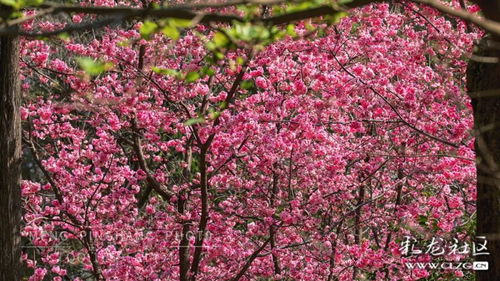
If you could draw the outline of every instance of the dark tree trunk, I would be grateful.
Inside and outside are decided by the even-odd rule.
[[[481,62],[470,60],[467,71],[467,85],[474,112],[474,124],[476,135],[476,141],[475,145],[476,155],[477,181],[477,236],[486,236],[489,255],[476,256],[476,260],[489,262],[489,270],[476,271],[477,281],[485,281],[500,280],[500,152],[500,63]],[[485,37],[481,42],[476,55],[483,57],[495,58],[500,57],[500,49],[492,48],[491,38]],[[477,240],[482,243],[481,239]]]
[[[19,111],[20,105],[20,99],[18,69],[18,41],[17,37],[0,37],[0,240],[1,253],[0,256],[0,280],[10,280],[15,281],[20,280],[21,267],[20,256],[21,252],[20,245],[21,204],[20,191],[21,169],[21,124]]]

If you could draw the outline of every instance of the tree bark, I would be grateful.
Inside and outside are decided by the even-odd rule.
[[[204,239],[206,235],[206,229],[209,217],[208,187],[207,166],[206,158],[207,152],[209,148],[210,142],[207,141],[200,149],[199,161],[201,193],[201,212],[199,225],[195,240],[194,246],[194,250],[193,259],[190,270],[191,270],[191,281],[196,281],[197,276],[202,256]]]
[[[477,184],[477,236],[485,236],[487,240],[487,248],[490,255],[481,255],[475,257],[477,261],[488,261],[490,270],[482,270],[476,271],[476,281],[484,281],[499,280],[500,276],[500,171],[499,167],[500,159],[500,63],[487,63],[470,60],[467,71],[467,86],[471,99],[474,115],[474,126],[476,134],[475,148],[476,152]],[[500,57],[500,49],[492,47],[492,37],[486,37],[482,39],[476,54],[477,56],[490,57]]]
[[[20,98],[18,64],[18,37],[1,36],[0,39],[0,234],[1,232],[0,243],[1,250],[0,259],[0,280],[21,280],[21,263],[20,259],[21,253],[21,239],[20,235],[21,215],[20,181],[21,179],[21,123],[19,110],[20,106]]]

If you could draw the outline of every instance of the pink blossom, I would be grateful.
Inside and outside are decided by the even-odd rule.
[[[268,87],[268,83],[265,78],[264,78],[260,76],[256,78],[255,82],[258,87],[263,89],[267,89]]]

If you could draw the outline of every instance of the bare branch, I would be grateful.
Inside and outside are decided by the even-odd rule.
[[[414,2],[426,5],[431,7],[445,14],[459,18],[467,22],[474,24],[479,27],[490,33],[495,35],[500,36],[500,23],[486,18],[482,18],[471,13],[463,9],[457,9],[449,6],[437,1],[433,0],[415,0]]]

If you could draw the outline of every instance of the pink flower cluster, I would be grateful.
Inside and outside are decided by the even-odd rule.
[[[230,66],[238,56],[247,60],[247,50],[229,51],[221,62],[207,66],[205,42],[195,34],[213,35],[213,30],[205,26],[184,33],[177,42],[157,34],[151,41],[141,40],[136,25],[126,29],[107,28],[62,42],[58,38],[45,41],[23,39],[22,45],[25,104],[21,112],[33,159],[39,173],[21,184],[25,211],[24,235],[37,250],[26,249],[24,258],[33,271],[30,280],[86,280],[90,277],[103,280],[179,280],[179,256],[184,252],[191,273],[198,258],[197,280],[228,280],[245,268],[244,281],[265,278],[300,280],[327,280],[329,275],[343,281],[366,277],[388,280],[415,280],[429,275],[429,271],[405,268],[397,240],[406,235],[471,238],[467,227],[474,212],[475,180],[471,109],[464,88],[465,55],[479,34],[468,30],[462,21],[453,22],[426,7],[381,4],[356,10],[334,27],[327,27],[311,39],[284,38],[252,56],[246,69]],[[113,63],[113,69],[95,77],[84,75],[76,66],[75,57],[89,56]],[[190,83],[152,71],[152,66],[186,73],[210,67],[215,73]],[[254,87],[231,89],[241,70]],[[297,34],[309,33],[305,23],[296,24]],[[86,21],[88,16],[76,15],[72,21]],[[114,1],[98,1],[100,5],[113,6]],[[463,273],[441,272],[443,278]],[[254,254],[250,267],[244,266]],[[415,14],[409,6],[422,12]]]

